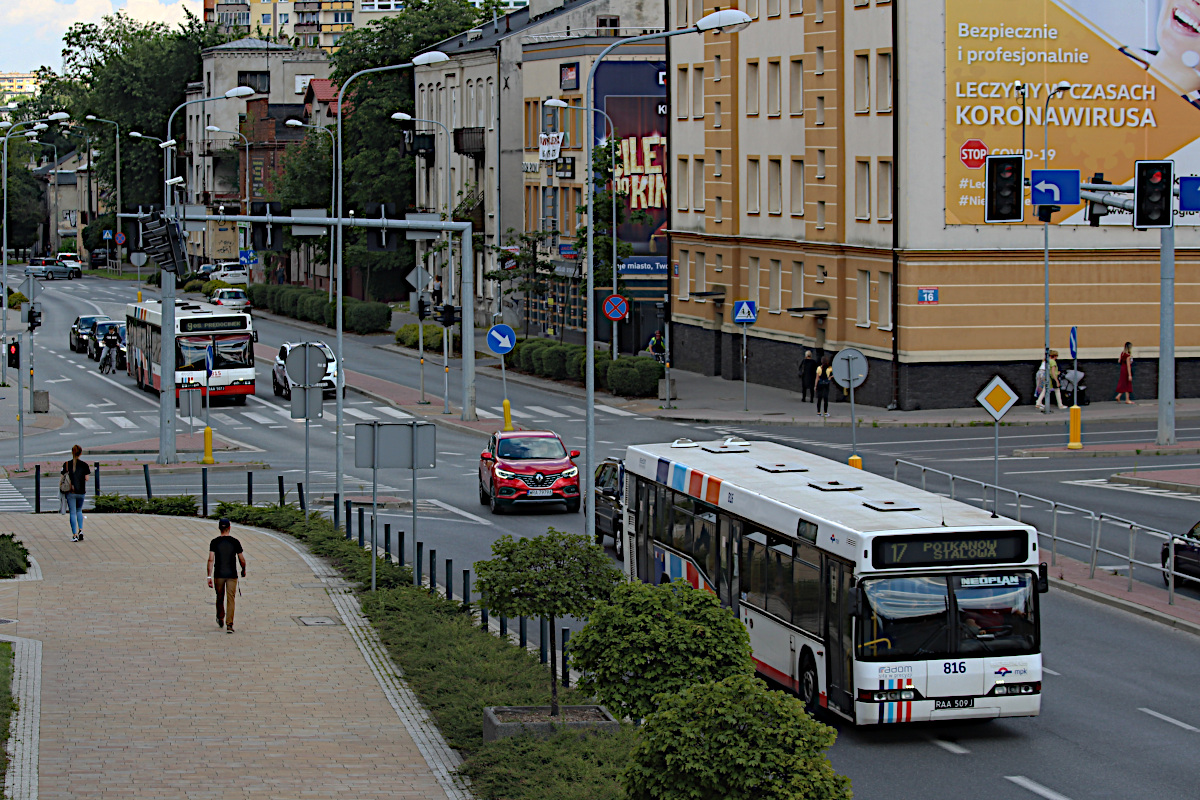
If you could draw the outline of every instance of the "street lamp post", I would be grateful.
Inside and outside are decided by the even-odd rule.
[[[1049,274],[1049,230],[1050,212],[1038,210],[1043,223],[1044,257],[1044,370],[1043,384],[1044,391],[1042,412],[1048,414],[1050,410],[1050,325]],[[1072,86],[1069,82],[1063,81],[1057,84],[1046,96],[1042,121],[1044,134],[1044,146],[1043,153],[1044,169],[1048,169],[1048,133],[1047,114],[1050,100],[1059,93],[1069,90]]]
[[[336,164],[332,164],[333,158],[332,150],[334,138],[333,132],[326,127],[304,123],[296,119],[289,119],[284,124],[290,127],[300,127],[318,131],[326,134],[330,137],[331,151],[331,193],[330,214],[335,213],[337,180],[336,173]],[[329,284],[328,288],[330,302],[333,298],[333,267],[334,257],[331,236],[329,256]]]
[[[560,99],[547,99],[542,105],[549,107],[576,110],[584,110],[603,115],[608,124],[610,131],[610,136],[609,140],[611,157],[610,167],[613,171],[611,184],[612,214],[611,230],[612,244],[612,267],[613,295],[618,293],[618,280],[617,265],[618,261],[617,212],[615,162],[617,136],[614,122],[606,112],[586,105],[580,106],[572,106]],[[612,323],[612,337],[611,354],[612,360],[616,361],[618,348],[617,333],[617,324],[615,319]],[[589,218],[588,223],[589,229],[595,222]]]
[[[119,215],[123,210],[122,205],[120,150],[120,123],[98,117],[94,115],[88,115],[84,118],[88,121],[114,125],[116,129],[115,138],[115,184],[116,202],[115,227],[121,231],[121,223]],[[117,244],[118,273],[121,266],[121,245]]]
[[[585,494],[585,533],[589,540],[595,540],[595,498],[592,486],[596,462],[595,447],[595,294],[593,264],[593,243],[594,225],[589,224],[587,233],[586,296],[587,308],[585,358],[586,415],[585,466],[581,489]],[[595,59],[589,71],[585,94],[588,99],[593,97],[593,82],[597,68],[611,51],[620,46],[633,43],[668,38],[688,33],[723,32],[733,33],[742,30],[751,23],[751,18],[744,12],[733,8],[713,12],[703,17],[692,27],[637,36],[619,40],[606,47]],[[594,176],[592,159],[594,115],[587,114],[585,152],[588,173],[588,221],[594,220]]]
[[[233,131],[225,130],[213,125],[209,125],[204,129],[208,132],[218,132],[230,134],[241,137],[245,146],[246,162],[245,185],[245,214],[249,215],[251,198],[250,189],[250,143],[248,138],[239,131]]]
[[[438,125],[446,136],[446,145],[445,150],[447,159],[446,180],[446,204],[448,221],[453,221],[453,212],[451,174],[450,164],[451,142],[449,129],[441,121],[416,118],[404,112],[396,112],[391,115],[392,119],[398,121],[410,121]],[[449,274],[449,295],[451,304],[453,304],[455,283],[454,276],[453,241],[453,232],[448,232],[447,240],[448,246],[447,262]],[[418,287],[418,293],[424,292],[424,287]]]
[[[343,325],[344,289],[342,280],[344,263],[344,227],[342,223],[344,216],[343,177],[343,134],[342,117],[346,92],[351,83],[359,76],[445,62],[450,57],[440,51],[431,51],[417,56],[410,62],[360,70],[349,76],[339,89],[336,116],[337,122],[336,149],[334,164],[337,183],[336,200],[336,255],[337,288],[335,308],[336,352],[337,368],[345,381],[346,369],[343,346]],[[336,391],[335,448],[336,498],[344,497],[343,463],[344,455],[343,411],[344,407],[343,391]],[[464,354],[473,343],[464,342]]]

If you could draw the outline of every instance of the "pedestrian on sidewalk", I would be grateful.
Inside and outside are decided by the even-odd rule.
[[[806,350],[804,357],[799,365],[798,370],[802,393],[802,402],[810,402],[815,400],[815,383],[818,364],[811,350]]]
[[[87,478],[90,473],[90,466],[81,459],[82,449],[77,443],[71,448],[72,458],[62,464],[60,490],[65,496],[72,535],[72,543],[84,540],[82,511],[87,488]]]
[[[1116,398],[1116,402],[1122,402],[1122,394],[1125,398],[1123,402],[1129,404],[1135,404],[1131,399],[1132,387],[1132,342],[1126,342],[1119,358],[1119,374]]]
[[[219,536],[211,540],[207,565],[208,587],[215,589],[216,619],[218,628],[224,625],[228,634],[234,633],[234,618],[238,579],[238,563],[240,563],[240,573],[243,579],[246,575],[246,561],[240,541],[231,535],[231,524],[229,519],[221,518],[218,523]]]
[[[1065,408],[1061,394],[1060,372],[1057,361],[1058,351],[1050,349],[1048,363],[1044,362],[1039,370],[1041,381],[1041,392],[1038,396],[1035,404],[1040,411],[1044,405],[1049,405],[1049,393],[1053,392],[1058,404],[1059,409]]]
[[[816,406],[818,416],[828,417],[828,403],[833,371],[830,356],[824,356],[816,370],[815,377]]]
[[[443,292],[442,279],[440,275],[434,277],[434,280],[431,289],[432,306],[439,307],[443,305]]]

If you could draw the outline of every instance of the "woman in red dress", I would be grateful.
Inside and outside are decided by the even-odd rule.
[[[1116,398],[1118,402],[1122,402],[1122,394],[1125,398],[1123,402],[1129,404],[1134,404],[1131,398],[1132,386],[1132,346],[1131,342],[1126,342],[1119,358],[1119,375]]]

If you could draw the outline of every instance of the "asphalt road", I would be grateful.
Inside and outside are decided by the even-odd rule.
[[[972,725],[858,729],[830,720],[841,732],[832,754],[835,766],[851,778],[858,798],[1157,798],[1195,795],[1194,739],[1200,732],[1200,712],[1191,685],[1200,654],[1199,639],[1054,591],[1042,599],[1047,674],[1042,716]],[[73,417],[66,428],[26,439],[26,457],[62,457],[73,442],[86,448],[157,437],[157,397],[136,391],[127,375],[99,376],[94,363],[67,350],[66,329],[77,314],[98,311],[120,319],[137,289],[123,282],[89,278],[49,284],[43,294],[44,325],[36,337],[37,380]],[[482,437],[438,428],[439,467],[417,476],[417,540],[437,550],[439,583],[445,578],[445,559],[452,559],[456,585],[464,568],[489,555],[490,544],[501,535],[530,536],[555,528],[581,533],[583,518],[559,507],[495,517],[477,502],[476,471]],[[1191,526],[1200,515],[1195,497],[1118,488],[1103,481],[1112,472],[1135,468],[1200,465],[1200,456],[1135,460],[1129,459],[1001,459],[1001,485],[1057,501],[1133,519],[1142,524],[1176,531]],[[292,501],[304,470],[304,423],[289,420],[283,402],[271,396],[269,370],[261,361],[257,396],[244,407],[214,407],[210,412],[215,431],[247,446],[241,453],[217,456],[219,461],[269,464],[253,473],[255,499],[274,499],[281,473]],[[880,429],[858,430],[858,449],[867,468],[890,476],[896,457],[983,481],[992,479],[992,432],[984,428]],[[598,456],[619,455],[628,443],[737,434],[775,440],[842,461],[849,455],[851,432],[846,428],[699,426],[606,412],[597,414]],[[511,382],[508,391],[522,423],[556,429],[572,448],[583,449],[580,401]],[[386,338],[346,336],[347,367],[417,388],[420,378],[416,360],[376,348]],[[310,503],[328,501],[333,489],[333,430],[327,418],[311,427]],[[1065,427],[1002,428],[1001,451],[1065,441]],[[1090,441],[1142,441],[1153,438],[1152,424],[1088,426]],[[210,473],[211,499],[246,499],[245,471]],[[279,321],[257,321],[263,344],[311,339],[314,334]],[[200,493],[199,475],[156,475],[154,494]],[[477,384],[480,409],[494,412],[503,397],[498,376],[481,369]],[[405,470],[380,474],[380,493],[411,501],[411,475]],[[346,404],[356,421],[393,418],[379,403],[351,393]],[[414,547],[410,507],[383,511],[380,521],[405,532],[409,558]],[[102,490],[144,494],[142,476],[102,475]],[[434,414],[441,408],[441,369],[427,364],[426,385]],[[370,495],[370,472],[348,468],[346,491]],[[1060,534],[1086,535],[1084,519],[1078,514],[1060,517]],[[1035,507],[1023,507],[1023,518],[1044,528],[1049,516]],[[1157,561],[1157,543],[1138,541],[1138,556]],[[15,463],[16,441],[0,442],[3,463]],[[1105,533],[1105,543],[1128,546],[1128,534]],[[1195,438],[1196,423],[1182,422],[1179,438]],[[460,398],[460,377],[451,370],[451,400]],[[1012,499],[1001,495],[1001,514],[1016,515]],[[32,481],[16,480],[17,489],[32,498]],[[1137,579],[1160,580],[1153,570],[1138,570]],[[347,463],[353,464],[353,440],[347,440]]]

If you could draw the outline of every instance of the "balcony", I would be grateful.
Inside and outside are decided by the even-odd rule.
[[[298,35],[301,34],[314,34],[320,32],[320,25],[317,23],[294,23],[294,33]]]
[[[321,4],[319,0],[315,1],[302,2],[298,0],[298,1],[294,3],[293,9],[295,13],[308,12],[319,12],[321,9]]]
[[[483,157],[485,152],[485,127],[469,127],[467,128],[457,128],[453,130],[454,149],[456,153],[476,159]]]

